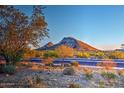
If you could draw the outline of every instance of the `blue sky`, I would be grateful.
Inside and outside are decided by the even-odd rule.
[[[124,44],[124,6],[46,6],[46,7],[43,12],[44,12],[48,25],[49,33],[50,38],[45,38],[43,41],[42,40],[40,45],[43,45],[50,41],[54,43],[56,43],[60,41],[63,37],[67,37],[70,36],[76,38],[89,44],[97,48],[102,49],[108,50],[109,48],[110,50],[113,49],[120,48],[120,46],[123,42]],[[16,6],[16,8],[18,8],[22,11],[26,13],[28,15],[30,15],[32,11],[32,6]]]

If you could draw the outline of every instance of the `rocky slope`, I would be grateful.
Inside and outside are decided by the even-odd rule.
[[[99,50],[83,42],[72,37],[64,37],[59,43],[55,44],[54,44],[50,42],[45,45],[44,46],[37,49],[38,50],[53,50],[60,46],[65,45],[77,50],[82,50],[91,51],[95,51]]]

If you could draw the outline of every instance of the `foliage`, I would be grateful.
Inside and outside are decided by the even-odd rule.
[[[72,49],[68,49],[67,46],[61,46],[59,47],[55,50],[51,50],[53,51],[49,50],[44,52],[41,54],[45,57],[55,57],[53,58],[60,57],[64,57],[62,58],[67,57],[73,57],[73,55],[74,55],[80,58],[91,58],[92,57],[102,59],[124,59],[124,53],[122,52],[113,51],[115,52],[110,52],[96,51],[98,52],[94,51],[77,51]]]
[[[102,72],[101,74],[104,78],[109,79],[115,79],[116,77],[117,76],[113,73],[109,72]]]
[[[47,28],[47,23],[45,21],[44,16],[42,12],[42,9],[44,9],[40,6],[35,6],[33,7],[33,11],[31,16],[26,16],[25,14],[14,7],[12,6],[7,6],[3,5],[5,6],[0,6],[0,56],[3,56],[5,59],[7,63],[8,64],[12,64],[9,62],[19,61],[14,59],[15,57],[19,57],[17,59],[24,53],[25,49],[29,47],[29,45],[32,46],[37,46],[39,41],[44,37],[48,35]]]
[[[0,65],[0,73],[3,73],[3,69],[4,65]]]
[[[29,49],[26,49],[24,55],[23,53],[23,58],[26,59],[32,58],[35,57],[41,57],[42,56],[42,52],[40,51],[33,50]]]
[[[19,79],[18,83],[20,86],[18,87],[25,88],[39,88],[44,87],[44,82],[43,84],[42,80],[39,75],[35,75],[37,76],[25,76],[20,79]]]
[[[100,88],[104,88],[105,84],[105,82],[101,80],[99,82],[99,86]]]
[[[83,72],[85,75],[86,79],[88,79],[88,80],[92,78],[93,77],[92,72],[93,74],[93,70],[89,68],[83,68]]]
[[[34,63],[31,67],[32,70],[39,70],[39,67],[35,64]]]
[[[71,67],[71,64],[67,63],[64,63],[64,67]]]
[[[54,60],[53,58],[49,57],[48,58],[44,58],[43,61],[44,64],[47,65],[52,65],[52,64]]]
[[[67,46],[61,45],[63,46],[60,46],[56,48],[56,52],[58,53],[58,56],[63,58],[68,57],[73,57],[74,54],[72,53],[74,53],[72,48],[71,48]]]
[[[80,84],[72,83],[70,85],[69,83],[69,88],[81,88]]]
[[[88,73],[89,73],[89,74],[93,72],[94,71],[90,68],[85,67],[84,69],[83,67],[83,73],[86,73],[84,74]]]
[[[3,73],[9,74],[13,74],[17,71],[16,70],[15,66],[11,65],[5,65],[4,67],[3,65],[2,71],[3,69]]]
[[[54,64],[52,63],[49,63],[45,64],[45,66],[54,66]]]
[[[97,66],[100,66],[104,68],[102,69],[109,70],[114,69],[112,68],[116,66],[116,63],[110,60],[109,61],[105,61],[98,63],[97,62]]]
[[[93,78],[93,75],[90,73],[85,73],[86,80],[87,79],[89,80]]]
[[[105,53],[100,51],[101,52],[96,52],[95,57],[96,55],[96,57],[101,59],[106,58]]]
[[[85,58],[89,58],[90,57],[90,53],[86,52],[87,51],[83,52],[79,52],[79,50],[76,55],[78,56],[76,57]]]
[[[64,75],[74,75],[75,73],[75,71],[73,67],[66,67],[63,72]]]
[[[43,55],[44,58],[52,57],[53,58],[57,58],[58,56],[57,52],[55,51],[46,51]]]
[[[33,64],[30,62],[19,62],[15,64],[17,65],[16,66],[22,67],[20,66],[32,67]]]
[[[41,82],[41,78],[38,76],[36,76],[36,81],[35,79],[36,84],[40,84]]]
[[[119,69],[118,74],[124,76],[124,69],[120,70]]]
[[[124,52],[120,52],[116,51],[114,52],[110,52],[108,53],[108,57],[111,59],[124,59]]]
[[[79,63],[75,61],[71,62],[71,65],[75,67],[78,67],[79,65]]]

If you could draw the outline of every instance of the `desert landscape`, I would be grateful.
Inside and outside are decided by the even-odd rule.
[[[0,8],[0,88],[124,88],[124,53],[123,34],[124,36],[123,29],[118,31],[121,31],[117,33],[116,27],[117,28],[120,28],[120,25],[114,26],[116,22],[114,22],[108,17],[115,17],[113,15],[115,12],[110,13],[108,12],[115,9],[119,10],[117,5],[115,8],[114,6],[110,7],[104,6],[97,6],[97,8],[93,6],[38,6],[21,6],[1,5]],[[123,15],[121,11],[117,11],[120,15],[116,17]],[[73,10],[75,9],[79,11],[66,11],[69,10]],[[121,20],[114,18],[117,22]],[[113,23],[112,27],[108,21]],[[106,12],[106,16],[102,15]],[[99,10],[100,7],[103,11]],[[114,27],[116,28],[114,29],[110,29]],[[47,7],[46,11],[45,7]],[[120,8],[123,9],[123,7]],[[103,19],[106,18],[106,20]]]

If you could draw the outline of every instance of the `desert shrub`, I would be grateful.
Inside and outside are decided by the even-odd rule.
[[[21,66],[31,67],[31,64],[30,62],[18,62],[17,61],[16,66],[22,67]],[[29,66],[29,65],[30,65],[30,66]]]
[[[69,83],[69,88],[81,88],[80,84],[72,83],[70,85]]]
[[[84,58],[89,58],[90,57],[90,53],[86,52],[77,52],[77,57]]]
[[[85,74],[86,79],[90,80],[91,79],[93,78],[93,75],[88,73]]]
[[[58,56],[57,52],[55,51],[48,51],[44,53],[43,56],[45,58],[52,57],[53,58],[57,58]]]
[[[44,64],[47,65],[52,64],[54,59],[49,57],[48,58],[44,58],[43,61]]]
[[[106,56],[104,52],[96,52],[95,55],[96,57],[102,59],[102,58],[106,58]]]
[[[100,66],[104,68],[102,69],[109,70],[114,69],[112,68],[116,66],[116,63],[112,61],[104,61],[97,64],[97,66]]]
[[[4,73],[9,74],[13,74],[17,71],[16,70],[15,66],[11,65],[6,65],[2,68],[3,72]]]
[[[75,61],[71,62],[71,65],[75,67],[78,67],[79,65],[79,63]]]
[[[101,80],[99,82],[99,86],[100,88],[104,88],[105,84],[105,82]]]
[[[32,65],[31,69],[34,70],[39,70],[39,67],[36,65]]]
[[[18,84],[21,86],[19,87],[26,88],[40,88],[44,86],[44,84],[41,79],[38,75],[34,76],[25,76],[21,78],[18,82]]]
[[[124,76],[124,68],[123,70],[119,70],[118,73],[120,75]]]
[[[36,76],[36,81],[35,79],[36,84],[40,84],[41,82],[41,78],[38,76]]]
[[[25,76],[21,78],[18,80],[18,83],[19,87],[24,88],[28,88],[33,86],[33,82],[34,82],[33,78],[30,76]]]
[[[75,73],[75,71],[73,67],[66,67],[63,72],[64,75],[74,75]]]
[[[26,50],[25,51],[23,55],[23,58],[26,59],[32,58],[39,57],[43,56],[43,52],[41,51],[39,51],[28,49]]]
[[[34,65],[30,62],[25,65],[28,67],[32,67]]]
[[[112,52],[108,53],[108,57],[111,59],[124,59],[124,53],[122,52],[117,52],[119,51],[115,52]]]
[[[109,72],[102,72],[101,74],[104,78],[109,79],[115,79],[116,77],[117,76],[113,73]]]
[[[76,56],[80,58],[82,57],[82,52],[76,52]]]
[[[54,66],[54,64],[52,63],[49,63],[45,64],[45,66]]]
[[[21,61],[22,59],[22,55],[21,54],[19,55],[14,56],[12,60],[13,60],[12,64],[15,65],[16,63]]]
[[[93,77],[92,72],[93,72],[92,69],[88,68],[83,68],[83,72],[85,75],[86,79],[91,79]]]
[[[68,63],[64,63],[64,67],[70,67],[72,65]]]

